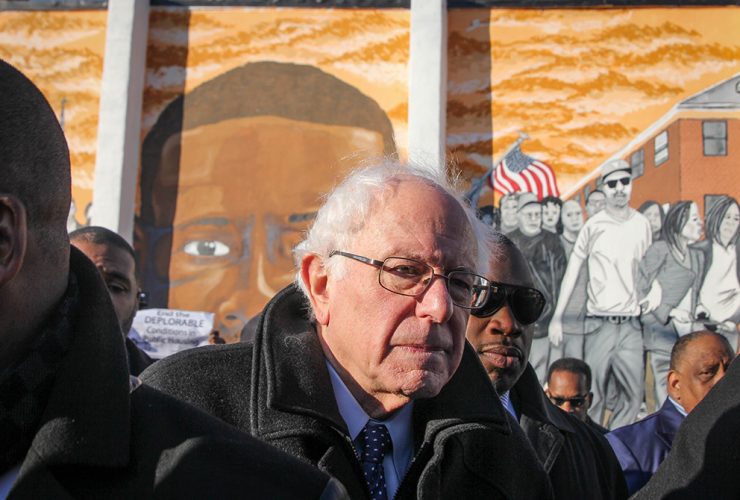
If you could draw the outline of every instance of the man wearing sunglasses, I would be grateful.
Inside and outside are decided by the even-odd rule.
[[[478,243],[483,226],[435,170],[384,162],[353,173],[327,197],[304,241],[294,251],[299,270],[297,284],[284,289],[267,305],[257,323],[254,342],[207,347],[177,354],[152,365],[143,379],[314,465],[340,480],[352,499],[471,498],[550,498],[547,476],[520,429],[512,429],[507,414],[464,336],[470,311],[485,305],[490,283],[475,271],[487,265],[487,247]]]
[[[560,410],[546,397],[528,360],[534,332],[534,324],[542,313],[545,303],[544,295],[533,287],[534,282],[527,260],[509,239],[499,235],[498,250],[493,253],[489,272],[490,290],[483,308],[473,309],[465,335],[476,351],[505,407],[527,436],[550,478],[556,498],[586,498],[591,499],[626,498],[626,487],[617,459],[603,436],[576,418]]]
[[[612,160],[602,165],[602,189],[606,197],[606,208],[587,220],[579,233],[562,281],[557,305],[549,326],[549,339],[557,347],[563,339],[563,315],[574,291],[581,266],[586,264],[588,272],[586,312],[583,328],[584,337],[584,359],[593,370],[593,405],[590,412],[595,421],[601,424],[607,393],[607,384],[612,377],[616,390],[613,412],[608,427],[612,428],[633,423],[640,408],[644,383],[643,351],[636,281],[637,264],[643,257],[652,240],[652,230],[646,217],[629,206],[632,187],[630,164],[623,160]]]
[[[591,388],[592,377],[590,368],[582,359],[572,358],[561,358],[551,364],[548,373],[546,393],[551,402],[566,412],[571,414],[603,435],[609,431],[593,421],[587,413],[592,403],[593,395]]]

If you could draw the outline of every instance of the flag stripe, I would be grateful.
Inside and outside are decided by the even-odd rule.
[[[521,152],[518,146],[511,151],[496,165],[487,181],[489,186],[495,191],[503,195],[515,192],[531,192],[537,195],[540,200],[547,196],[560,196],[555,174],[550,166]]]

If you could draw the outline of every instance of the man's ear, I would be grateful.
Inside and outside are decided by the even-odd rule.
[[[330,315],[329,308],[328,275],[322,259],[318,256],[314,254],[306,254],[301,261],[301,276],[307,290],[314,314],[318,323],[324,326],[328,324]]]
[[[25,256],[27,244],[27,220],[25,207],[18,198],[8,194],[0,194],[0,288],[15,277],[22,265]]]
[[[593,392],[589,391],[586,397],[587,405],[586,410],[590,409],[591,405],[592,407],[593,397]]]
[[[672,398],[678,402],[680,402],[680,378],[675,370],[670,370],[667,376],[667,392]]]

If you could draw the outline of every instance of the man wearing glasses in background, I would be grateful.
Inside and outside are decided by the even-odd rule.
[[[566,412],[571,414],[603,435],[609,431],[593,421],[588,415],[588,411],[591,405],[593,397],[591,390],[591,371],[589,366],[582,360],[575,358],[561,358],[552,363],[549,368],[548,372],[546,393],[551,402]]]
[[[562,281],[557,305],[550,322],[549,339],[557,347],[563,339],[563,314],[574,290],[582,264],[586,263],[588,272],[586,314],[584,322],[584,359],[593,371],[593,403],[590,413],[598,423],[603,423],[607,384],[612,377],[617,391],[613,410],[608,427],[613,428],[633,423],[640,408],[644,378],[642,333],[639,321],[640,307],[636,283],[637,265],[643,257],[652,240],[652,229],[646,217],[629,206],[632,188],[630,164],[623,160],[612,160],[601,166],[602,188],[606,197],[606,208],[589,218],[579,233]]]
[[[296,249],[297,283],[282,290],[263,310],[253,342],[193,349],[158,362],[142,375],[148,383],[192,403],[251,434],[318,467],[342,482],[352,499],[469,498],[551,498],[548,479],[521,430],[512,424],[464,336],[470,310],[484,305],[490,288],[486,279],[475,272],[487,264],[487,248],[477,237],[482,227],[442,178],[431,171],[387,162],[353,172],[326,200],[305,240]]]
[[[626,486],[617,459],[603,436],[572,416],[561,411],[547,399],[528,360],[534,332],[534,325],[545,307],[545,299],[542,293],[533,287],[533,278],[525,257],[506,236],[492,235],[492,248],[499,248],[492,255],[490,270],[486,276],[491,282],[489,293],[484,306],[473,310],[467,328],[466,337],[476,351],[505,407],[523,429],[550,478],[556,498],[613,499],[627,497]]]

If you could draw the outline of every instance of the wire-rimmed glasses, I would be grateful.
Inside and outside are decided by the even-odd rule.
[[[447,289],[453,304],[466,309],[475,309],[484,305],[487,299],[490,283],[486,278],[464,269],[450,271],[445,274],[435,273],[433,268],[427,263],[410,258],[391,256],[381,261],[350,253],[336,250],[330,253],[329,257],[337,255],[353,259],[366,264],[379,268],[378,278],[380,286],[391,292],[402,295],[417,297],[425,293],[430,287],[435,276],[445,279]]]

